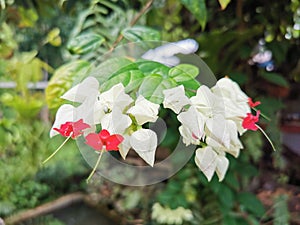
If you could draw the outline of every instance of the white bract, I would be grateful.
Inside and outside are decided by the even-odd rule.
[[[189,104],[191,103],[187,96],[186,97],[183,85],[181,85],[174,88],[165,90],[164,89],[163,93],[165,97],[163,103],[164,108],[169,108],[175,112],[177,114],[181,111],[184,106]]]
[[[200,144],[201,139],[204,135],[204,124],[205,120],[202,114],[197,111],[192,105],[186,112],[181,112],[177,117],[179,121],[183,124],[179,127],[179,131],[181,135],[183,138],[183,142],[187,145],[193,144],[196,145]]]
[[[148,122],[154,122],[157,120],[158,116],[159,105],[151,102],[146,99],[141,95],[140,94],[136,100],[135,105],[126,112],[134,116],[136,120],[138,125],[142,125]]]

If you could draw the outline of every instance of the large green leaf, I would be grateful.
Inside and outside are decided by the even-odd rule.
[[[169,74],[169,76],[173,78],[176,82],[182,82],[187,81],[193,79],[199,74],[199,70],[197,67],[190,64],[180,64],[170,69]]]
[[[160,32],[154,29],[148,27],[142,26],[133,26],[135,27],[130,27],[125,29],[121,32],[125,38],[129,40],[130,41],[136,42],[139,41],[157,41],[161,40]]]
[[[154,74],[158,74],[164,77],[168,77],[168,75],[170,68],[160,63],[152,61],[145,60],[141,60],[136,62],[136,65],[137,63],[139,69],[147,76],[148,75]]]
[[[256,216],[260,217],[264,215],[265,211],[264,207],[260,201],[257,198],[254,194],[247,192],[243,192],[238,195],[238,200],[241,204],[246,209],[250,212],[251,212]]]
[[[276,73],[262,72],[261,75],[263,78],[271,83],[281,86],[286,87],[290,86],[289,85],[288,81],[280,74]]]
[[[89,33],[87,34],[83,34],[76,37],[70,41],[67,47],[70,52],[70,53],[75,54],[81,55],[86,54],[93,51],[97,50],[98,47],[105,41],[104,37],[101,36],[97,34]]]
[[[91,67],[91,63],[81,60],[76,60],[78,61],[71,62],[60,67],[56,70],[48,85],[46,89],[46,100],[49,107],[50,108],[58,108],[63,102],[63,100],[59,98],[77,82],[80,81],[87,76],[89,71]]]
[[[206,7],[205,0],[180,0],[183,5],[192,13],[199,22],[202,28],[203,29],[204,29],[207,21],[207,11]]]
[[[144,75],[141,71],[137,70],[127,70],[129,71],[124,71],[115,75],[105,82],[100,86],[100,90],[101,92],[109,90],[111,87],[119,83],[121,83],[123,84],[125,88],[125,92],[129,93],[130,92],[138,88],[138,86],[142,83],[144,76]]]
[[[145,78],[142,83],[140,87],[138,92],[150,101],[158,104],[162,103],[164,97],[163,92],[163,90],[171,88],[176,86],[176,82],[170,78],[165,78],[160,75],[156,74],[153,74],[146,77]]]
[[[123,68],[125,68],[130,65],[134,68],[132,69],[136,68],[136,66],[131,60],[121,57],[113,57],[103,62],[96,67],[91,71],[91,76],[94,76],[98,81],[100,85],[105,82],[109,79],[115,74],[120,73],[122,70],[125,71],[127,70]],[[130,69],[128,68],[127,68],[128,71]]]

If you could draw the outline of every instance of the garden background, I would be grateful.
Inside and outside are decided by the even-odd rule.
[[[19,222],[21,213],[71,193],[80,193],[94,209],[102,209],[98,213],[121,224],[161,224],[153,214],[155,203],[159,203],[170,216],[176,218],[178,206],[191,210],[194,219],[180,223],[164,222],[171,224],[220,224],[229,225],[258,224],[300,224],[300,145],[298,141],[300,133],[300,95],[299,91],[300,69],[300,4],[299,0],[280,1],[244,0],[177,0],[90,0],[86,1],[70,0],[0,0],[0,179],[0,216],[9,224],[76,224],[51,213]],[[60,137],[49,139],[49,132],[57,109],[63,102],[58,98],[71,86],[73,81],[89,71],[91,64],[96,63],[98,57],[124,43],[140,41],[164,41],[173,42],[188,38],[195,39],[199,44],[197,54],[206,62],[217,78],[228,76],[239,84],[246,93],[262,103],[258,108],[271,119],[260,121],[277,149],[275,153],[260,132],[250,132],[243,136],[244,149],[238,159],[230,158],[230,167],[223,182],[219,182],[215,176],[209,183],[191,160],[179,173],[162,183],[145,187],[127,187],[99,178],[88,184],[84,181],[90,170],[74,143],[70,142],[46,165],[41,164],[45,157],[52,153],[64,139]],[[252,60],[255,54],[272,52],[272,58],[258,62]],[[172,129],[163,147],[167,148],[176,142],[177,137]]]

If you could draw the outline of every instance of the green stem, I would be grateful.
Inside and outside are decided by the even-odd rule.
[[[92,171],[86,180],[87,183],[89,183],[89,181],[94,174],[96,170],[96,168],[97,168],[99,164],[104,151],[106,150],[101,150],[101,152],[94,167]]]
[[[259,114],[266,119],[266,120],[271,121],[270,117],[269,117],[262,113]],[[252,108],[256,113],[258,110],[259,109],[253,108]]]
[[[276,151],[275,147],[272,142],[271,140],[265,132],[260,126],[256,124],[256,126],[263,134],[267,139],[272,147],[273,150]]]
[[[44,164],[52,158],[64,145],[71,137],[73,133],[71,132],[67,139],[55,150],[56,151],[52,153],[47,159],[42,162],[42,164]]]

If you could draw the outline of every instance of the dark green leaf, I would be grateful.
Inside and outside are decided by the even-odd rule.
[[[248,192],[238,193],[238,200],[243,207],[248,211],[253,213],[255,216],[259,217],[263,216],[263,215],[265,212],[264,206],[262,204],[257,198],[254,194]]]
[[[161,40],[160,32],[159,32],[156,30],[148,27],[142,26],[133,26],[135,27],[130,27],[123,30],[122,33],[124,37],[130,41],[136,42],[139,41],[156,41]]]
[[[232,207],[234,203],[234,194],[232,190],[227,186],[225,185],[221,185],[220,192],[218,192],[218,194],[221,204],[222,202],[223,207],[228,208],[232,208]]]
[[[164,77],[168,77],[168,75],[170,68],[160,63],[146,60],[141,60],[136,63],[137,64],[139,69],[147,76],[148,75],[154,74],[158,74]]]
[[[181,2],[196,18],[199,22],[203,30],[204,30],[207,20],[207,11],[206,7],[205,0],[181,0]]]
[[[262,72],[261,75],[263,78],[271,83],[281,86],[286,87],[290,86],[289,85],[288,81],[280,74],[276,73]]]
[[[105,40],[102,36],[96,34],[92,34],[88,33],[90,34],[83,34],[79,36],[78,36],[71,40],[67,47],[71,54],[74,54],[83,55],[96,50]]]

